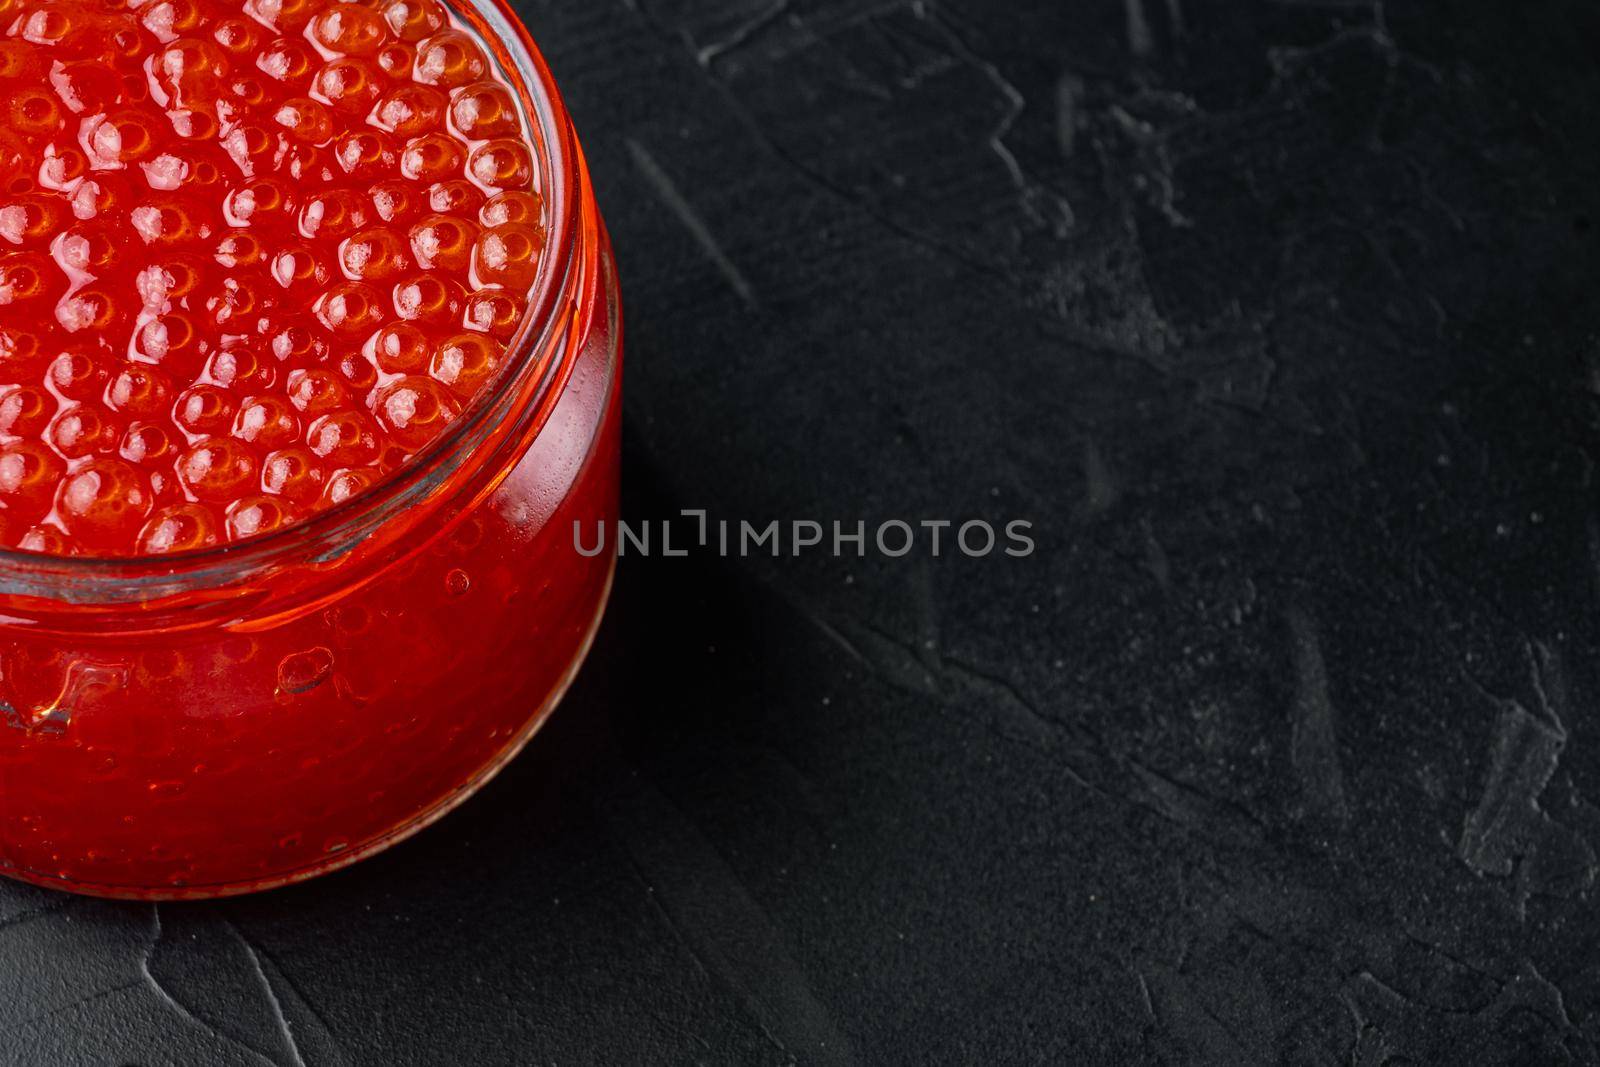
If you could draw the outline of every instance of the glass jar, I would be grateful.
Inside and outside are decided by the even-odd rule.
[[[302,523],[240,546],[124,561],[0,552],[0,873],[56,889],[136,899],[198,898],[246,892],[298,881],[357,861],[417,831],[461,802],[520,750],[560,698],[589,647],[609,591],[615,558],[576,551],[574,524],[612,523],[618,508],[620,325],[616,271],[580,149],[548,69],[525,30],[501,0],[454,7],[514,89],[543,150],[538,187],[550,209],[549,247],[505,367],[432,447],[386,481]]]

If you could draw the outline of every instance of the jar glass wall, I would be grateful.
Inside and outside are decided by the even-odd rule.
[[[499,0],[456,9],[515,88],[542,149],[539,189],[550,209],[549,249],[506,366],[439,442],[386,482],[301,524],[242,545],[163,558],[83,559],[0,552],[0,874],[79,892],[148,899],[214,896],[282,885],[348,864],[415,831],[459,803],[518,750],[558,701],[589,646],[609,589],[614,559],[575,551],[573,528],[616,518],[621,380],[619,304],[615,269],[581,154],[547,69],[521,26]]]

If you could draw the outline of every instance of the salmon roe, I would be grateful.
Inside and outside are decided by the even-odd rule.
[[[0,549],[0,609],[0,877],[113,898],[188,899],[248,892],[316,877],[393,845],[452,810],[514,757],[561,699],[593,641],[614,573],[615,552],[579,544],[578,530],[614,529],[620,509],[622,306],[615,261],[577,134],[543,56],[503,0],[133,0],[0,0]]]
[[[0,0],[0,528],[0,547],[67,555],[136,556],[191,550],[253,538],[306,518],[372,485],[432,443],[505,361],[544,251],[546,224],[534,145],[513,96],[475,40],[438,0]]]

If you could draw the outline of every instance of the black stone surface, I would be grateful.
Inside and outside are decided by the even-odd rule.
[[[1490,3],[1204,0],[524,0],[583,134],[625,275],[628,342],[627,511],[638,520],[698,507],[729,520],[1031,519],[1034,556],[628,558],[598,648],[565,706],[524,757],[463,810],[401,848],[314,884],[214,906],[122,906],[0,886],[0,1061],[18,1065],[803,1064],[1600,1063],[1600,929],[1594,892],[1600,835],[1600,674],[1594,458],[1600,424],[1596,254],[1600,8],[1573,0]]]

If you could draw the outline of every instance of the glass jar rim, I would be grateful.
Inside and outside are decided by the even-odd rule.
[[[437,440],[397,469],[361,491],[305,519],[243,542],[148,556],[61,556],[0,547],[0,596],[85,604],[118,601],[123,603],[225,584],[283,561],[334,560],[362,537],[356,519],[386,510],[397,512],[434,489],[467,458],[460,453],[482,437],[486,421],[495,417],[503,400],[555,345],[576,281],[573,264],[578,232],[582,164],[568,114],[545,59],[507,0],[442,0],[473,32],[510,87],[536,146],[538,188],[548,212],[547,253],[542,259],[521,322],[507,343],[508,359]],[[562,379],[559,365],[566,353],[559,351],[524,406],[538,408]],[[437,468],[451,456],[457,461],[442,475]]]

